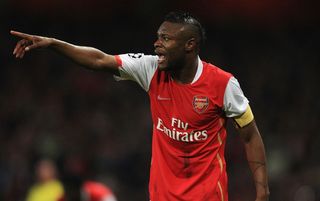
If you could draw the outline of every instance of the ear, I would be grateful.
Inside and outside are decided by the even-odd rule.
[[[193,36],[192,38],[191,38],[188,40],[187,41],[185,44],[185,50],[188,52],[194,51],[195,50],[197,45],[196,40]]]

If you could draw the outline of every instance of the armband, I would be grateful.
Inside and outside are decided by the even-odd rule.
[[[235,117],[234,118],[235,122],[241,127],[243,127],[249,124],[254,118],[252,111],[249,105],[248,106],[246,110],[241,116]]]

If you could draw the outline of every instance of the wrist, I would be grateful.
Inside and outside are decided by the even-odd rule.
[[[52,47],[56,46],[57,42],[57,39],[53,38],[48,38],[48,46],[46,47]]]
[[[265,192],[258,192],[256,196],[256,201],[268,201],[269,199],[269,197],[270,193],[268,188]]]

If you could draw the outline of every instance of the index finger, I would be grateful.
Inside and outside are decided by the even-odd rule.
[[[11,34],[18,37],[26,39],[31,39],[32,36],[28,34],[24,33],[11,30],[10,33]]]

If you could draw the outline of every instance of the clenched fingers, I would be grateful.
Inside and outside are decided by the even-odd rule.
[[[13,53],[16,57],[17,58],[22,58],[24,55],[27,47],[31,45],[32,43],[33,42],[23,39],[19,41],[16,46],[13,52]]]

